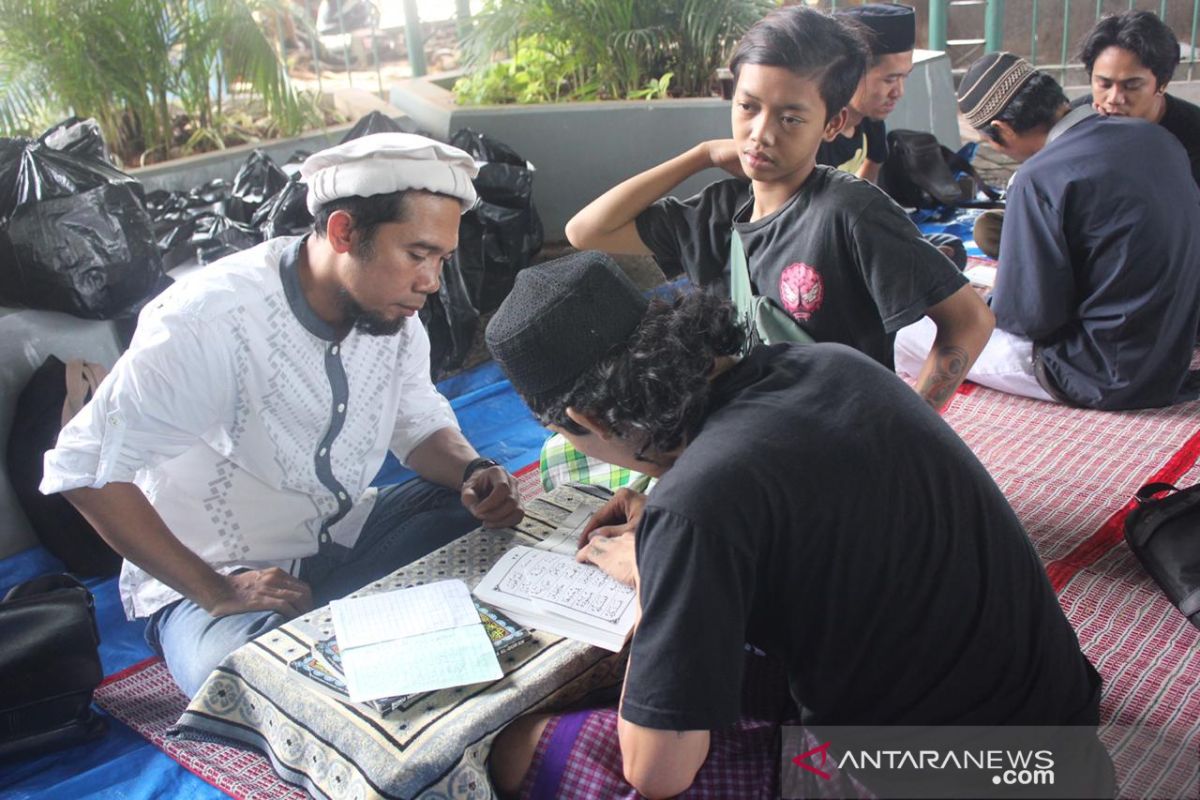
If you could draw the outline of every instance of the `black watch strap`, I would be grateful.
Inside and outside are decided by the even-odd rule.
[[[460,486],[465,485],[469,478],[477,471],[481,469],[486,469],[491,467],[500,466],[497,462],[489,458],[482,457],[478,457],[469,462],[464,470]]]

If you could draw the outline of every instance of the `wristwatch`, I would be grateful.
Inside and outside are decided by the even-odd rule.
[[[493,467],[500,466],[497,462],[489,458],[480,457],[474,459],[468,463],[464,471],[460,486],[464,486],[470,477],[478,470]]]

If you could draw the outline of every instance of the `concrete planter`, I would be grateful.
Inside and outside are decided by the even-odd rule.
[[[457,106],[449,89],[454,79],[413,79],[393,86],[389,102],[434,136],[445,139],[464,126],[494,136],[535,164],[534,200],[545,225],[547,239],[561,239],[566,222],[589,201],[626,178],[663,161],[704,140],[730,136],[730,102],[714,98],[487,106]],[[908,80],[906,95],[889,118],[889,127],[933,131],[946,146],[957,148],[959,142],[953,86],[949,60],[943,53],[917,51],[913,73]],[[675,190],[675,196],[687,197],[726,173],[710,169],[691,178]]]

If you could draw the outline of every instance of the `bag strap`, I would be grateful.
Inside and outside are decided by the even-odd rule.
[[[1143,486],[1138,490],[1134,496],[1134,500],[1140,505],[1156,500],[1154,495],[1164,492],[1174,493],[1180,491],[1172,484],[1164,482],[1154,482]]]
[[[5,594],[1,602],[7,602],[23,598],[47,593],[62,589],[79,589],[89,593],[86,586],[70,575],[65,573],[40,576],[16,585]]]
[[[743,243],[736,229],[731,229],[729,265],[731,294],[731,299],[739,314],[744,317],[751,312],[754,296],[750,280],[747,260],[745,254]]]
[[[64,402],[61,419],[63,428],[76,415],[91,398],[107,374],[106,368],[101,365],[80,360],[72,359],[65,364],[66,396]]]

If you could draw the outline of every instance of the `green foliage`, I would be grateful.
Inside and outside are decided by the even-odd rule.
[[[174,142],[172,107],[177,104],[201,129],[212,131],[222,115],[222,91],[232,85],[260,99],[282,133],[297,132],[314,118],[314,109],[291,89],[284,65],[252,16],[257,10],[291,13],[281,0],[0,0],[0,91],[0,127],[7,133],[30,133],[48,116],[70,113],[97,119],[111,148],[128,161],[143,151],[165,157]]]
[[[518,96],[519,90],[501,85],[506,81],[515,82],[528,69],[521,67],[523,52],[531,47],[554,56],[558,72],[548,77],[565,79],[567,87],[556,86],[549,94],[560,99],[579,99],[574,94],[587,90],[602,99],[664,96],[668,88],[673,95],[706,96],[715,71],[724,65],[741,34],[775,5],[771,0],[487,0],[483,12],[474,18],[474,30],[464,43],[467,65],[481,70],[479,74],[465,80],[493,84],[488,96]],[[514,66],[504,70],[485,66],[499,53],[512,53]],[[669,73],[673,75],[666,85],[653,84]],[[459,102],[468,102],[472,92],[464,91]]]
[[[517,41],[512,60],[494,64],[456,82],[454,89],[457,102],[463,105],[517,103],[523,104],[596,99],[597,87],[595,82],[580,82],[585,70],[577,57],[565,43],[548,43],[542,36],[533,36]]]

